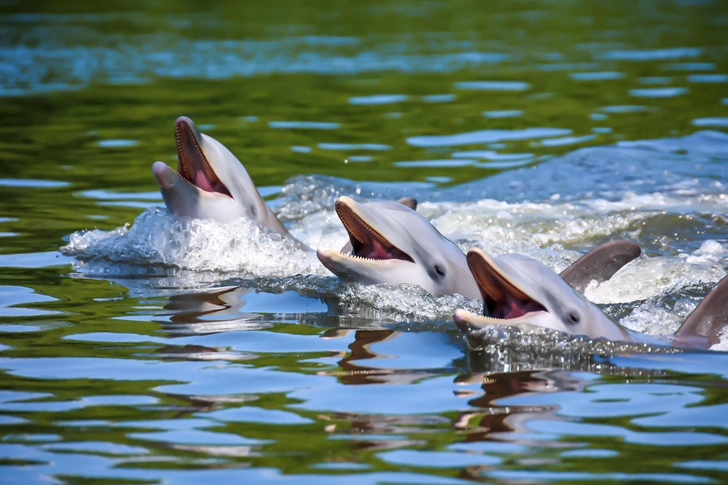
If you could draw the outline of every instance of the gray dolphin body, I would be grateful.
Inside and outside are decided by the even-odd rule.
[[[494,258],[478,248],[468,251],[467,260],[484,302],[484,314],[480,316],[463,310],[457,310],[454,316],[455,323],[467,334],[471,334],[485,327],[497,325],[524,327],[535,326],[595,338],[603,338],[614,341],[627,341],[668,344],[678,346],[707,348],[719,341],[721,331],[728,323],[728,277],[723,279],[691,314],[673,336],[661,339],[628,330],[609,318],[596,306],[545,265],[529,257],[515,254],[505,255]]]
[[[336,202],[336,211],[349,235],[350,241],[340,252],[319,247],[317,254],[320,261],[343,281],[367,284],[415,284],[434,294],[460,294],[471,299],[479,299],[482,295],[469,269],[466,256],[456,245],[447,239],[425,218],[413,210],[412,205],[403,202],[381,201],[358,203],[348,197],[340,197]],[[609,279],[615,272],[640,254],[639,245],[626,241],[617,241],[596,247],[565,270],[562,276],[573,285],[583,290],[592,279],[600,282]]]
[[[213,138],[201,133],[190,119],[184,116],[176,119],[175,128],[179,163],[177,172],[162,162],[155,162],[151,168],[160,188],[165,204],[169,211],[178,216],[202,219],[212,219],[225,223],[243,217],[247,218],[279,234],[287,235],[288,231],[271,210],[259,194],[255,185],[239,160],[222,144]]]

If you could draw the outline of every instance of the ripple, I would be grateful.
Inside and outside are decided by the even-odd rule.
[[[494,478],[498,480],[505,480],[515,482],[578,482],[601,481],[616,481],[633,482],[640,481],[658,483],[710,483],[714,481],[708,477],[700,477],[675,473],[621,473],[617,472],[605,473],[554,471],[522,471],[497,470],[482,472],[482,475]]]
[[[593,436],[618,437],[629,443],[658,446],[709,446],[728,443],[728,438],[717,434],[694,432],[636,432],[617,426],[576,422],[533,420],[528,422],[528,428],[535,431],[562,436]]]
[[[698,48],[667,48],[663,49],[641,50],[616,50],[603,53],[600,57],[606,60],[637,61],[650,61],[676,59],[691,57],[699,57],[702,53],[702,49]]]
[[[710,117],[706,118],[701,118],[695,119],[691,122],[694,126],[705,127],[713,127],[724,128],[728,127],[728,117]]]
[[[630,96],[637,97],[662,98],[669,98],[685,94],[688,92],[687,88],[679,87],[667,87],[663,88],[649,88],[631,89],[629,92]]]
[[[427,167],[436,168],[452,168],[469,166],[478,162],[476,160],[464,159],[459,160],[445,159],[441,159],[437,160],[415,161],[402,161],[394,162],[394,165],[398,167],[419,168]]]
[[[409,96],[400,94],[383,94],[381,95],[377,95],[354,97],[349,98],[349,104],[356,105],[379,105],[399,103],[407,100]]]
[[[672,77],[656,76],[651,76],[649,77],[640,77],[638,80],[639,83],[644,84],[667,84],[672,82]]]
[[[353,155],[348,157],[348,160],[352,162],[369,162],[373,160],[373,156],[363,155]]]
[[[350,150],[363,150],[382,151],[391,149],[390,145],[368,143],[362,144],[329,143],[319,143],[318,146],[320,149],[329,150],[345,151]]]
[[[144,440],[167,443],[182,444],[205,445],[259,445],[272,443],[272,440],[262,440],[247,438],[235,434],[189,429],[191,430],[172,430],[160,432],[136,433],[129,433],[129,438]]]
[[[477,168],[486,169],[510,169],[525,166],[533,163],[539,160],[544,160],[546,157],[541,157],[537,159],[514,160],[510,161],[502,160],[504,161],[491,161],[483,162],[473,165]]]
[[[56,311],[21,307],[20,305],[25,306],[31,304],[52,302],[57,300],[48,296],[35,293],[32,289],[18,286],[0,286],[0,317],[23,317],[34,316],[51,315],[61,313]]]
[[[623,141],[619,141],[617,145],[621,147],[647,148],[664,152],[681,153],[691,153],[697,155],[704,155],[717,158],[725,158],[728,154],[728,134],[716,131],[703,130],[681,138],[671,138],[651,140]]]
[[[714,63],[706,62],[690,62],[686,63],[677,63],[669,64],[662,67],[667,70],[678,71],[707,71],[714,70],[716,66]]]
[[[313,421],[290,412],[276,410],[272,410],[249,406],[245,406],[240,408],[228,409],[199,414],[200,417],[227,422],[244,422],[287,425],[294,424],[306,424],[313,423]]]
[[[619,456],[618,452],[614,450],[600,449],[585,449],[583,450],[572,450],[566,451],[561,453],[561,456],[567,458],[610,458]]]
[[[728,472],[728,461],[724,460],[695,460],[686,462],[679,463],[675,463],[674,466],[692,469],[701,470],[709,470],[724,471]]]
[[[330,462],[326,463],[318,463],[310,466],[310,468],[316,469],[331,470],[366,470],[371,468],[371,466],[366,464],[355,463],[341,462]]]
[[[454,152],[450,155],[455,158],[478,158],[496,161],[504,161],[517,160],[532,159],[535,155],[531,153],[500,153],[490,150],[474,150],[470,151],[464,151]]]
[[[139,145],[139,140],[118,139],[108,139],[102,140],[97,142],[97,146],[105,148],[114,148],[131,147]]]
[[[633,422],[639,426],[654,427],[700,428],[719,428],[728,429],[728,424],[725,420],[725,414],[728,410],[728,404],[721,405],[684,407],[677,407],[665,410],[661,415],[634,419]]]
[[[396,450],[378,454],[377,457],[385,462],[400,465],[419,467],[452,468],[461,468],[471,466],[497,465],[502,462],[502,458],[479,454],[471,454],[451,452],[418,451],[416,450]]]
[[[600,110],[606,113],[627,113],[646,112],[652,110],[646,106],[632,105],[618,105],[616,106],[608,106],[600,108]]]
[[[585,81],[614,80],[621,79],[625,77],[625,73],[621,72],[607,71],[602,72],[585,72],[571,73],[570,76],[572,80]]]
[[[724,74],[694,74],[692,75],[688,75],[687,78],[689,82],[698,83],[724,83],[728,82],[728,75]]]
[[[459,89],[472,90],[482,90],[505,91],[523,91],[529,89],[530,85],[526,82],[514,81],[469,81],[467,82],[459,82],[455,83],[455,87]]]
[[[93,189],[79,192],[78,195],[99,200],[146,200],[161,201],[162,197],[160,191],[148,192],[121,192],[103,189]]]
[[[282,129],[305,129],[326,130],[339,129],[341,124],[333,122],[322,122],[300,121],[272,121],[268,123],[271,128]]]
[[[56,25],[6,25],[7,34],[22,39],[14,45],[8,45],[0,49],[0,65],[12,66],[11,74],[0,77],[0,96],[13,96],[54,91],[80,90],[97,79],[113,84],[148,83],[155,77],[169,78],[228,79],[238,76],[252,76],[278,73],[355,74],[365,72],[398,71],[410,74],[414,72],[451,72],[486,64],[499,63],[509,58],[510,54],[491,52],[468,52],[402,53],[416,47],[404,42],[377,42],[365,48],[358,44],[324,43],[311,44],[311,36],[286,36],[270,39],[192,39],[158,28],[154,37],[147,34],[132,34],[124,37],[105,34],[102,30],[81,24],[70,27],[60,23]],[[83,39],[87,45],[74,39],[79,29],[84,29]]]
[[[521,110],[502,110],[498,111],[487,111],[483,112],[483,116],[487,118],[506,118],[517,117],[522,116],[524,112]]]
[[[422,98],[424,102],[433,103],[437,103],[448,102],[452,101],[457,97],[453,94],[441,94],[437,95],[427,95]]]
[[[68,442],[45,445],[43,449],[54,451],[71,451],[78,452],[97,453],[109,455],[140,455],[149,453],[148,449],[136,446],[96,441],[89,441],[85,442]]]
[[[546,139],[541,141],[541,145],[549,147],[571,145],[578,144],[590,141],[596,139],[596,135],[587,135],[579,137],[571,136],[567,137]]]
[[[524,140],[569,135],[573,132],[569,129],[549,128],[528,128],[521,130],[484,130],[472,132],[449,135],[416,136],[407,138],[407,143],[413,146],[420,147],[443,147],[496,142]]]
[[[0,187],[27,188],[45,188],[43,189],[66,187],[70,185],[70,182],[48,180],[26,179],[4,179],[0,178]]]

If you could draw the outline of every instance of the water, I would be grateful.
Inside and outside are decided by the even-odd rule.
[[[727,10],[725,2],[396,2],[280,2],[266,6],[225,1],[211,7],[172,2],[7,2],[0,5],[0,383],[0,483],[317,483],[513,483],[598,481],[704,483],[728,482],[727,341],[703,353],[589,342],[550,334],[502,333],[500,340],[473,351],[451,322],[455,308],[478,311],[480,305],[458,296],[431,296],[416,287],[365,287],[341,284],[301,247],[245,222],[178,221],[165,212],[149,167],[157,159],[176,166],[172,121],[183,113],[235,152],[290,231],[309,246],[342,246],[346,235],[331,208],[340,193],[361,199],[415,196],[421,203],[418,210],[465,250],[476,245],[494,254],[523,252],[560,271],[595,244],[622,237],[639,242],[645,253],[608,282],[588,288],[587,296],[628,327],[654,335],[672,333],[728,268],[726,175],[728,100]]]

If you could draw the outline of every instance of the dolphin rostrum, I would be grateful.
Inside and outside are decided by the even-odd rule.
[[[453,243],[440,234],[428,220],[407,206],[389,201],[378,201],[359,203],[348,197],[340,197],[335,204],[336,212],[348,233],[350,241],[341,251],[319,248],[316,255],[326,267],[344,281],[366,284],[396,284],[409,283],[418,285],[433,294],[451,294],[458,293],[470,299],[480,299],[480,291],[469,269],[465,254]],[[578,260],[564,271],[565,277],[570,283],[585,288],[592,278],[600,282],[609,279],[615,272],[640,254],[639,245],[626,241],[616,241],[598,246]]]
[[[479,248],[468,251],[467,260],[483,299],[483,317],[463,310],[456,310],[454,319],[459,328],[467,334],[475,334],[481,328],[499,325],[546,328],[596,339],[603,338],[614,341],[631,341],[706,348],[720,341],[720,333],[728,322],[728,277],[723,279],[688,317],[675,334],[663,340],[626,329],[608,317],[596,306],[549,268],[536,260],[523,255],[509,254],[493,258]]]
[[[287,235],[288,231],[278,219],[259,194],[253,182],[242,164],[225,146],[213,138],[201,133],[190,118],[182,116],[176,120],[175,128],[178,156],[178,168],[176,172],[164,163],[159,161],[153,164],[152,171],[156,179],[168,210],[175,215],[201,219],[213,219],[224,223],[243,217],[247,218],[279,234]]]

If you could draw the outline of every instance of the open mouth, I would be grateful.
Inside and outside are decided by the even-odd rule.
[[[229,191],[216,175],[206,158],[199,144],[200,134],[192,120],[184,116],[177,119],[175,126],[175,134],[179,159],[178,174],[188,182],[201,190],[212,193],[218,193],[232,198]]]
[[[413,259],[407,254],[396,247],[381,234],[375,230],[358,215],[356,214],[349,204],[354,204],[353,200],[345,197],[341,197],[336,201],[335,208],[338,215],[348,233],[352,249],[350,256],[357,258],[372,260],[390,260],[395,259],[414,263]]]
[[[497,320],[512,320],[534,312],[547,312],[546,308],[540,303],[529,296],[502,275],[498,268],[487,259],[477,250],[471,250],[467,256],[468,264],[480,290],[483,300],[483,313],[485,317]]]

